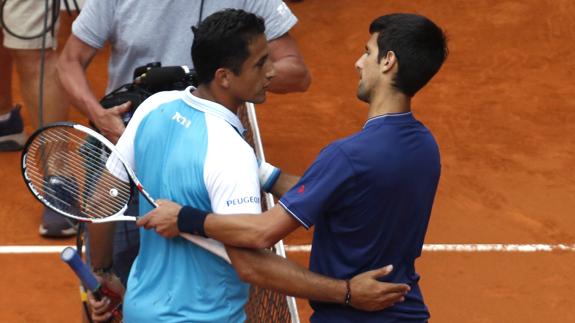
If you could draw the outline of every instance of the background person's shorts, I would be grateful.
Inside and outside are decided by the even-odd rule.
[[[44,27],[45,2],[41,0],[8,0],[4,6],[3,15],[4,24],[15,34],[23,36],[31,36],[40,34]],[[4,38],[3,44],[6,48],[15,49],[40,49],[42,46],[42,37],[29,40],[20,39],[10,34],[3,28]],[[52,33],[48,32],[46,36],[46,48],[51,48],[56,49],[57,45],[57,37],[53,37]],[[52,1],[49,1],[48,26],[52,25]],[[54,36],[57,36],[59,21],[54,28]]]

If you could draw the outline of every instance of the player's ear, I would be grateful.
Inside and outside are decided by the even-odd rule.
[[[388,51],[386,55],[385,56],[381,58],[379,66],[382,73],[385,73],[393,69],[397,64],[397,57],[393,51]]]
[[[214,80],[218,85],[224,88],[229,88],[230,84],[230,75],[231,71],[229,69],[223,68],[218,68],[215,73]]]

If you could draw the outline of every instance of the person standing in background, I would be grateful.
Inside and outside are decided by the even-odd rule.
[[[0,53],[0,151],[14,151],[21,150],[26,140],[20,105],[13,102],[12,93],[13,87],[12,80],[12,69],[16,68],[20,81],[20,89],[27,111],[28,120],[33,128],[37,128],[43,124],[67,120],[69,102],[57,74],[57,37],[59,24],[57,20],[57,13],[52,15],[52,2],[47,9],[48,13],[47,30],[44,29],[44,20],[46,12],[45,3],[41,1],[8,1],[3,4],[2,26]],[[77,225],[70,220],[57,214],[44,206],[39,233],[42,237],[57,238],[71,237],[77,233]],[[43,76],[43,83],[42,112],[39,106],[40,95],[39,84]],[[43,70],[41,69],[42,49],[45,45],[45,62]],[[45,34],[46,39],[44,45],[41,37]],[[40,111],[43,117],[40,121]]]

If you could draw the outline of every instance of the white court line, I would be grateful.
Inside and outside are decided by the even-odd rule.
[[[59,253],[65,248],[69,246],[35,246],[31,245],[25,246],[17,246],[0,246],[0,254],[42,254]]]
[[[541,252],[564,251],[575,252],[575,244],[425,244],[423,248],[424,252]],[[17,246],[0,246],[0,254],[41,254],[60,253],[66,246]],[[286,252],[311,252],[311,245],[285,245]]]
[[[540,252],[563,251],[575,251],[575,244],[425,244],[423,247],[423,251],[430,252]],[[286,251],[291,252],[311,252],[311,245],[292,245],[285,247]]]

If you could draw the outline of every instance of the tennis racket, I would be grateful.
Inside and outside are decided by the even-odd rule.
[[[139,193],[153,206],[157,207],[155,201],[145,190],[133,171],[113,144],[100,134],[85,126],[69,122],[58,122],[43,127],[33,133],[26,143],[22,155],[21,165],[24,180],[32,194],[47,207],[64,216],[80,221],[94,223],[102,223],[114,221],[135,221],[138,217],[124,215],[130,200]],[[181,233],[182,237],[211,252],[229,262],[231,262],[223,246],[213,240],[189,234]]]
[[[121,308],[122,302],[122,296],[108,289],[100,283],[82,260],[76,251],[76,250],[70,247],[67,247],[61,251],[61,259],[68,264],[82,283],[85,288],[91,291],[94,296],[97,300],[101,300],[103,296],[107,296],[110,300],[110,304],[112,316],[109,322],[122,322],[122,316]]]

